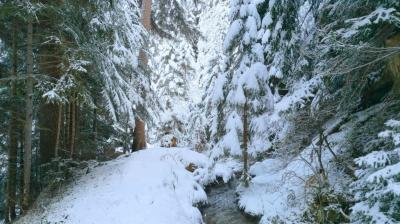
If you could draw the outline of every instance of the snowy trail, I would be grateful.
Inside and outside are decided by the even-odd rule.
[[[206,172],[209,166],[209,161],[205,156],[184,148],[171,149],[155,148],[134,153],[128,157],[120,158],[105,165],[96,168],[86,175],[82,177],[64,193],[47,206],[41,205],[36,210],[21,219],[18,223],[61,223],[76,224],[80,223],[89,224],[142,224],[191,224],[202,223],[201,213],[193,204],[208,200],[202,187],[198,183]],[[196,164],[199,168],[197,172],[191,173],[184,168],[191,163]]]

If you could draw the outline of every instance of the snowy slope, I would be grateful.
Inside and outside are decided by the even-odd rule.
[[[207,200],[207,196],[199,182],[205,182],[201,174],[209,168],[209,160],[204,156],[185,148],[172,149],[156,148],[135,153],[127,157],[120,158],[105,165],[96,168],[81,178],[61,196],[57,198],[48,206],[44,204],[37,205],[33,212],[22,218],[17,223],[33,224],[38,223],[65,223],[75,224],[79,223],[92,224],[123,224],[127,223],[142,224],[189,224],[202,223],[201,212],[193,205]],[[201,172],[190,173],[184,168],[191,163],[196,164]]]

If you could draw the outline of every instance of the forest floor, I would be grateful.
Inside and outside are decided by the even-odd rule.
[[[207,157],[186,148],[152,148],[121,157],[102,166],[98,166],[69,185],[58,195],[45,203],[38,201],[30,213],[20,219],[17,223],[63,223],[74,224],[79,223],[92,224],[115,224],[119,223],[152,224],[186,224],[202,223],[202,216],[196,205],[207,201],[207,195],[199,183],[206,182],[207,174],[210,167],[210,162]],[[191,164],[199,168],[193,174],[186,169]]]

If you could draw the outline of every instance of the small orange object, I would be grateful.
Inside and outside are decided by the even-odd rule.
[[[174,137],[171,139],[171,143],[169,147],[177,147],[177,139],[178,138]]]
[[[195,164],[191,163],[186,167],[186,171],[187,170],[192,173],[198,168]]]

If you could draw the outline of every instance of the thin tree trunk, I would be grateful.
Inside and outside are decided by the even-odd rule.
[[[8,205],[8,201],[7,199],[8,195],[7,195],[6,200],[5,202],[5,206],[4,217],[5,215],[4,221],[6,224],[10,223],[9,210]],[[8,194],[8,185],[8,181],[1,187],[4,187],[4,191],[6,194]]]
[[[64,147],[65,152],[68,152],[70,148],[70,129],[71,115],[70,111],[71,105],[70,103],[67,103],[65,107],[65,138],[65,149]]]
[[[58,155],[61,159],[63,156],[63,152],[65,148],[65,105],[67,104],[61,104],[60,107],[62,108],[61,111],[61,118],[58,119],[61,119],[60,127],[60,131],[59,148]]]
[[[248,110],[247,99],[243,109],[243,178],[245,186],[246,187],[250,186],[249,185],[248,165],[248,134],[249,136],[248,129]]]
[[[61,131],[62,121],[62,117],[63,107],[61,103],[59,107],[58,124],[57,132],[56,143],[55,154],[55,158],[58,158],[59,156],[60,147]]]
[[[17,154],[18,150],[17,137],[17,123],[18,121],[15,103],[13,101],[11,111],[11,118],[9,130],[10,141],[9,145],[8,158],[8,184],[7,188],[8,192],[7,197],[7,203],[8,213],[5,215],[9,216],[9,222],[16,218],[16,214],[15,210],[16,206],[16,189],[17,167]],[[16,37],[17,33],[16,28],[16,23],[14,26],[12,33],[12,46],[13,50],[12,61],[12,70],[11,75],[13,79],[11,82],[11,99],[15,99],[17,92],[16,88],[17,68],[17,54]]]
[[[80,106],[78,102],[76,100],[75,105],[75,125],[74,140],[74,144],[75,158],[79,159],[82,154],[82,152],[80,148],[78,153],[77,150],[77,144],[79,140],[79,131],[80,113]],[[77,99],[77,95],[76,93],[76,97]]]
[[[75,134],[76,128],[75,130],[76,114],[75,106],[76,108],[75,98],[71,104],[71,117],[70,138],[70,158],[72,159],[74,157],[75,139]]]
[[[327,183],[327,174],[325,169],[324,166],[322,159],[323,143],[323,131],[324,130],[320,129],[319,138],[319,145],[317,151],[316,150],[318,162],[320,166],[320,170],[319,171],[322,176],[323,180],[324,184]]]
[[[214,143],[217,143],[218,140],[216,139],[220,139],[224,134],[224,127],[223,123],[224,117],[224,104],[225,103],[222,102],[218,103],[217,110],[218,111],[217,116],[217,131],[215,141]]]
[[[20,120],[18,128],[19,132],[18,136],[19,136],[18,144],[19,154],[18,152],[19,162],[19,174],[18,179],[19,177],[18,193],[19,191],[18,199],[18,203],[20,206],[21,210],[21,214],[25,213],[24,212],[23,203],[24,193],[24,145],[23,141],[24,137],[24,124],[22,120]]]
[[[129,133],[130,135],[129,130],[129,115],[127,114],[126,122],[125,125],[124,142],[123,152],[124,154],[129,151],[129,142],[130,138]]]
[[[26,209],[29,207],[30,201],[30,194],[31,174],[32,156],[31,158],[32,152],[32,131],[33,109],[33,81],[34,83],[33,76],[33,52],[32,48],[33,42],[33,26],[31,20],[28,23],[27,49],[27,76],[28,74],[26,85],[26,112],[24,132],[25,136],[24,137],[24,177],[23,208]]]
[[[93,125],[92,129],[93,133],[93,140],[95,147],[97,144],[97,114],[96,99],[94,99],[95,108],[93,110]]]

